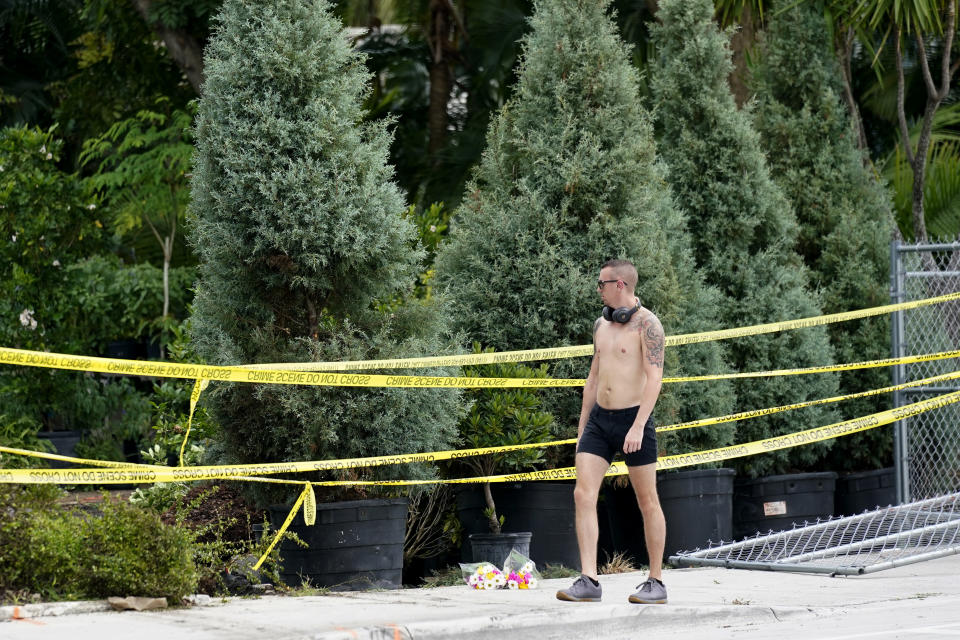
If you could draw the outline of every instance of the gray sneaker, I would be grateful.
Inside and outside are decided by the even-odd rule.
[[[556,595],[557,599],[565,601],[582,602],[599,602],[601,599],[602,590],[600,586],[593,583],[587,576],[580,575],[568,589],[558,591]]]
[[[629,596],[629,602],[640,604],[667,604],[667,593],[664,584],[658,579],[650,578],[637,587],[640,589],[635,593]]]

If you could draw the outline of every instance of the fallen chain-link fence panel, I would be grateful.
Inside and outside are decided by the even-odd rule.
[[[669,561],[678,567],[705,566],[845,575],[859,575],[960,553],[960,492],[944,496],[866,512],[854,516],[834,518],[785,531],[754,536],[734,543],[712,545],[708,549],[684,552],[670,557]]]

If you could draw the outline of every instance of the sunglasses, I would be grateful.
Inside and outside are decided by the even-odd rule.
[[[615,283],[619,282],[619,279],[614,279],[610,280],[598,280],[597,287],[600,291],[601,290],[603,289],[605,284],[610,283]]]

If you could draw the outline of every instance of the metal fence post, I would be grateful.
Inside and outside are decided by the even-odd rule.
[[[909,494],[907,487],[909,472],[907,463],[906,428],[905,420],[901,420],[894,423],[894,457],[896,498],[897,504],[902,504],[907,501]],[[903,282],[903,271],[901,262],[900,239],[894,239],[891,243],[890,263],[891,273],[891,299],[893,303],[902,302],[904,297]],[[901,357],[904,351],[903,346],[903,325],[902,310],[892,313],[891,323],[892,339],[892,357]],[[897,385],[902,383],[905,377],[902,365],[892,366],[892,384]],[[898,407],[904,405],[901,391],[894,391],[893,406]]]

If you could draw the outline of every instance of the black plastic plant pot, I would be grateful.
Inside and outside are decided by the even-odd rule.
[[[835,499],[835,514],[845,516],[855,515],[881,507],[885,507],[896,503],[895,472],[894,466],[882,469],[855,473],[841,476],[837,479]]]
[[[735,473],[733,469],[720,468],[658,474],[658,492],[666,523],[666,539],[664,551],[664,559],[681,551],[705,548],[712,542],[729,541],[733,539],[732,524],[734,477]]]
[[[305,526],[302,514],[298,515],[288,529],[310,546],[303,548],[291,540],[283,540],[280,545],[281,577],[288,586],[301,586],[307,579],[312,586],[337,590],[398,589],[402,584],[403,550],[408,504],[407,498],[350,501],[317,505],[316,523],[312,526]],[[273,530],[277,530],[288,516],[290,506],[270,506],[269,512]]]
[[[483,534],[472,534],[468,536],[472,551],[472,561],[476,563],[483,562],[488,562],[502,569],[506,560],[512,549],[530,559],[531,532],[515,532],[517,533]]]
[[[737,480],[734,489],[734,537],[738,539],[758,533],[763,534],[785,530],[831,517],[834,510],[834,496],[837,476],[836,472],[820,472],[770,476],[751,480]]]
[[[575,526],[575,508],[573,494],[574,484],[536,481],[530,482],[497,484],[491,487],[498,514],[504,517],[503,531],[508,532],[529,532],[533,534],[530,544],[530,557],[539,567],[546,564],[559,565],[579,570],[580,565]],[[460,490],[456,495],[457,511],[465,535],[490,533],[488,520],[484,512],[486,504],[481,487],[467,487]],[[471,556],[469,545],[465,540],[461,556],[463,560],[469,560]]]
[[[82,438],[83,432],[76,430],[70,431],[54,431],[38,432],[38,437],[46,439],[53,445],[55,453],[65,456],[76,457],[76,453],[75,448]],[[61,468],[71,468],[76,467],[76,463],[54,460],[48,460],[49,467],[54,469]]]

